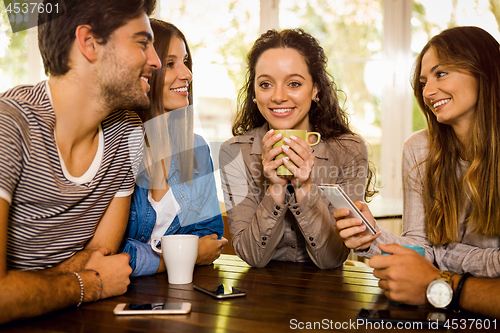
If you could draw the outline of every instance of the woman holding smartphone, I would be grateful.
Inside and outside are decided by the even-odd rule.
[[[300,29],[278,31],[270,30],[257,39],[248,55],[248,66],[246,83],[240,91],[237,116],[232,128],[234,137],[223,144],[220,154],[221,177],[234,251],[251,266],[264,267],[271,260],[303,262],[311,261],[321,268],[333,268],[343,264],[349,252],[339,236],[333,217],[334,208],[317,187],[321,184],[340,184],[353,200],[364,200],[366,180],[369,173],[367,147],[361,138],[354,135],[348,125],[346,113],[339,105],[335,83],[331,79],[326,71],[326,58],[323,50],[314,37]],[[274,132],[279,129],[291,129],[320,132],[321,142],[313,147],[297,136],[284,137],[285,145],[273,148],[274,144],[282,139],[282,135]],[[293,175],[290,180],[277,175],[277,168],[284,164]],[[275,158],[282,153],[287,155],[282,158]]]
[[[192,58],[185,37],[174,25],[159,20],[151,19],[151,26],[155,37],[154,46],[158,55],[162,62],[162,67],[152,74],[150,95],[151,103],[150,110],[138,113],[145,124],[146,142],[143,161],[137,177],[135,190],[132,196],[131,207],[123,251],[131,254],[130,264],[133,270],[132,276],[149,275],[166,270],[164,262],[151,248],[151,240],[165,235],[178,234],[194,234],[200,237],[199,242],[197,264],[202,265],[211,264],[220,254],[227,241],[223,236],[223,223],[217,198],[212,162],[208,146],[204,140],[193,132],[193,108],[188,106],[192,103],[191,85]]]
[[[488,32],[476,27],[457,27],[445,30],[430,40],[417,57],[413,82],[414,93],[427,122],[427,129],[414,133],[405,143],[403,158],[404,224],[402,237],[397,237],[384,230],[374,236],[364,235],[365,227],[356,219],[344,219],[347,213],[344,209],[335,212],[340,233],[347,247],[357,250],[356,254],[369,257],[380,253],[380,249],[401,255],[394,258],[373,257],[369,263],[376,268],[374,274],[382,278],[380,285],[396,300],[418,304],[425,302],[425,288],[441,271],[450,271],[458,274],[469,273],[479,277],[500,277],[500,166],[498,162],[500,154],[500,53],[499,44]],[[387,243],[411,244],[421,245],[425,248],[427,261],[395,245],[386,246]],[[366,205],[360,204],[361,209],[374,225],[376,224]],[[386,272],[391,272],[391,278],[387,277]]]

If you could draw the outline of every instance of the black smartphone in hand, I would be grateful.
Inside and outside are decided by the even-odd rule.
[[[322,184],[318,186],[323,192],[326,198],[330,200],[335,209],[342,209],[346,208],[349,209],[350,213],[346,218],[360,218],[366,227],[364,233],[372,235],[376,234],[376,230],[355,205],[353,202],[342,189],[339,185],[333,184]]]

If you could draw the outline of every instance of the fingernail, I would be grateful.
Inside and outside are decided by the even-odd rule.
[[[288,151],[289,147],[290,146],[284,145],[282,147],[283,151]]]
[[[289,161],[289,157],[284,157],[283,160],[284,162],[288,162]]]
[[[365,225],[361,225],[360,227],[359,225],[359,230],[362,230],[360,231],[365,230],[366,226],[365,228]]]
[[[284,140],[286,143],[290,143],[292,141],[288,138],[284,138]]]
[[[275,137],[277,138],[281,138],[282,137],[282,133],[278,133]]]
[[[296,136],[292,135],[290,137],[292,140],[296,140],[298,138]]]
[[[268,134],[270,134],[271,135],[274,131],[274,129],[270,129],[268,132]]]

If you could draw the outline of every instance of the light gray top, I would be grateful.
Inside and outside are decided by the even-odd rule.
[[[404,244],[414,244],[424,246],[426,253],[426,258],[437,264],[439,269],[451,271],[461,274],[467,272],[479,277],[500,277],[500,257],[499,252],[500,236],[486,236],[473,233],[473,226],[467,226],[465,222],[471,211],[471,202],[464,194],[464,202],[460,213],[458,243],[451,243],[447,245],[433,245],[428,241],[425,228],[425,218],[422,194],[423,190],[423,182],[425,171],[425,160],[428,154],[428,146],[427,131],[423,130],[413,134],[404,144],[402,172],[403,178],[403,200],[404,204],[403,219],[403,232],[400,238],[388,231],[384,230],[377,226],[382,232],[381,236],[375,240],[367,251],[354,251],[357,255],[369,258],[376,254],[381,254],[377,244],[381,242],[387,244],[393,243]],[[463,175],[468,171],[469,163],[462,161],[456,171]]]

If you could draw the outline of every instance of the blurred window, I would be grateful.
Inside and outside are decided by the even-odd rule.
[[[479,26],[488,32],[500,42],[500,2],[496,0],[442,0],[438,1],[432,0],[414,0],[411,22],[412,30],[412,39],[411,48],[412,56],[415,58],[430,38],[445,29],[457,26]],[[415,100],[413,106],[413,131],[425,128],[425,120]]]
[[[367,1],[355,0],[288,0],[280,2],[279,24],[281,28],[301,28],[315,37],[324,49],[328,60],[328,72],[333,76],[340,93],[341,103],[350,115],[352,128],[366,140],[371,150],[371,158],[375,165],[380,166],[381,124],[381,112],[382,88],[381,79],[384,75],[382,63],[383,57],[382,53],[383,27],[382,0]]]
[[[371,158],[377,169],[378,181],[385,197],[399,197],[401,188],[400,161],[402,142],[413,131],[425,128],[425,122],[412,96],[410,84],[411,66],[417,54],[430,38],[444,29],[459,25],[474,25],[484,28],[499,40],[500,7],[497,0],[415,0],[410,3],[406,0],[266,0],[219,0],[215,1],[197,0],[168,1],[159,0],[155,16],[175,24],[185,35],[193,54],[193,73],[194,105],[199,118],[196,128],[209,142],[218,143],[231,137],[231,124],[235,113],[237,93],[244,81],[247,53],[263,27],[288,28],[302,28],[317,38],[328,56],[328,71],[333,75],[345,107],[351,116],[351,126],[368,141],[371,152]],[[0,0],[0,92],[19,84],[35,83],[44,77],[37,44],[35,28],[12,34],[5,10],[4,2]],[[406,26],[412,31],[406,40]]]
[[[258,1],[228,0],[207,1],[203,0],[173,1],[162,0],[156,17],[174,24],[182,31],[188,41],[193,59],[193,94],[195,111],[199,117],[201,124],[196,124],[199,132],[203,133],[206,140],[212,142],[222,142],[232,137],[231,130],[231,124],[236,107],[236,99],[239,88],[243,85],[246,66],[246,54],[253,43],[259,35],[259,13],[260,7]]]
[[[0,93],[12,87],[20,84],[24,84],[28,82],[28,31],[24,30],[13,34],[8,18],[9,19],[5,10],[5,5],[4,1],[0,1]]]

